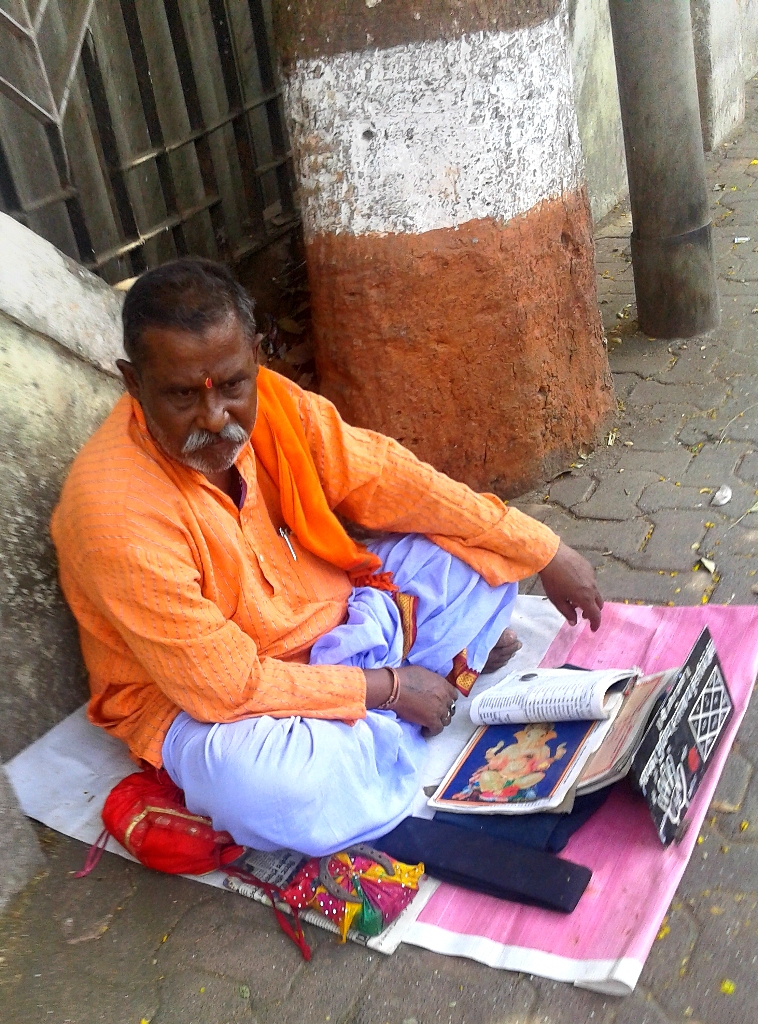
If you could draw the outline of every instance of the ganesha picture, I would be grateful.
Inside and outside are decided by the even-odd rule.
[[[530,800],[536,797],[535,787],[544,779],[549,768],[566,755],[566,743],[559,743],[552,754],[549,743],[558,737],[553,723],[528,724],[512,734],[516,742],[506,745],[501,741],[484,751],[485,763],[470,776],[468,784],[463,790],[452,795],[453,800],[467,801],[500,802],[519,800]]]

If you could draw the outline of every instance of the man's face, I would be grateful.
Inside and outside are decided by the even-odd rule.
[[[142,337],[144,356],[138,373],[129,363],[119,363],[129,391],[141,404],[150,433],[169,457],[208,476],[225,472],[230,468],[252,433],[257,411],[257,347],[245,333],[237,317],[232,315],[198,335],[171,328],[147,328]]]

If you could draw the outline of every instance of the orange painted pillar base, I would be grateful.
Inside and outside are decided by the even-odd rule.
[[[286,72],[285,99],[299,176],[321,389],[349,422],[394,436],[426,461],[475,488],[513,497],[566,467],[580,448],[591,446],[612,420],[615,404],[596,299],[591,218],[583,181],[562,10],[551,0],[533,4],[528,15],[505,0],[488,4],[498,16],[479,21],[478,4],[449,5],[438,0],[410,15],[406,2],[382,0],[369,9],[364,0],[341,0],[331,19],[309,16],[310,4],[289,0],[279,8],[278,27]],[[452,7],[469,8],[466,20],[449,12]]]

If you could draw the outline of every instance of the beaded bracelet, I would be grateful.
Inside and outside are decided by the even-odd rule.
[[[383,710],[390,709],[398,702],[400,687],[400,681],[398,673],[395,668],[389,666],[385,666],[392,675],[393,679],[393,684],[390,696],[381,704],[377,706],[376,710]]]

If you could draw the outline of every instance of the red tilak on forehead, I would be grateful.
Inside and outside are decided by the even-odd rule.
[[[206,378],[204,383],[206,388],[210,389],[213,387],[213,383],[211,378],[210,376],[206,377]]]

